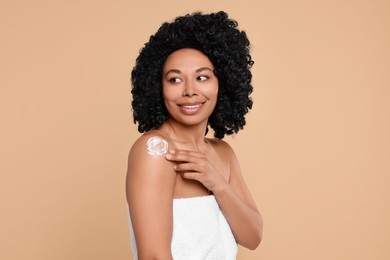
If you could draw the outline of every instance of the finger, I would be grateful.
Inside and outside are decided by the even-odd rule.
[[[186,150],[177,149],[173,149],[169,151],[169,154],[184,155],[188,155],[193,156],[199,158],[205,157],[204,156],[204,154],[200,152],[196,151]]]
[[[172,154],[170,153],[165,156],[167,160],[171,161],[180,162],[187,162],[200,163],[202,159],[202,158],[194,156],[190,154]]]
[[[201,178],[201,174],[198,172],[185,172],[183,173],[182,174],[183,178],[193,180],[195,180],[202,183]]]
[[[174,170],[178,172],[203,172],[204,169],[199,165],[195,163],[181,163],[174,166]]]

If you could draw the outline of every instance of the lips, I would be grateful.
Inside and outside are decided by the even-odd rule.
[[[180,104],[178,105],[180,109],[184,114],[191,115],[195,114],[204,106],[202,105],[206,102],[200,103],[201,102],[197,103],[188,103]]]

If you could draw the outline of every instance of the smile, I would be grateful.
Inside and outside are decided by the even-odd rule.
[[[196,114],[202,109],[203,105],[205,102],[201,103],[185,104],[180,104],[178,105],[182,113],[186,114],[187,115],[194,115]]]
[[[187,109],[194,109],[199,107],[203,105],[204,104],[199,104],[195,105],[178,105],[181,107]]]

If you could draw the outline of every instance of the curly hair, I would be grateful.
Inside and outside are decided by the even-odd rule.
[[[167,120],[169,115],[165,107],[162,94],[162,69],[165,61],[172,52],[182,48],[193,48],[202,51],[214,65],[214,72],[219,81],[217,105],[208,120],[208,124],[214,131],[214,136],[219,139],[223,139],[225,135],[236,133],[246,125],[245,115],[252,107],[253,102],[249,96],[252,92],[253,88],[251,84],[252,75],[250,69],[254,63],[249,53],[249,47],[250,43],[245,32],[237,29],[238,23],[234,20],[229,18],[227,13],[221,11],[216,13],[206,14],[198,12],[178,17],[171,23],[164,22],[156,33],[149,40],[141,50],[131,74],[132,92],[133,98],[132,103],[134,123],[139,123],[138,131],[142,133],[159,127]]]

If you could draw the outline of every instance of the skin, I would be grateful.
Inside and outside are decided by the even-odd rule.
[[[175,51],[167,59],[163,68],[163,98],[170,117],[159,129],[149,131],[141,136],[133,145],[129,153],[127,179],[127,195],[133,227],[136,239],[139,259],[173,259],[170,249],[172,234],[172,216],[173,198],[179,198],[201,196],[213,194],[230,226],[237,243],[250,249],[256,249],[262,239],[262,219],[242,176],[238,161],[231,147],[225,142],[221,140],[204,138],[204,134],[206,130],[208,118],[215,107],[217,101],[218,87],[218,80],[213,72],[214,67],[210,60],[200,51],[186,48]],[[168,153],[162,156],[152,156],[147,153],[146,142],[151,136],[159,136],[167,141],[170,149]]]

